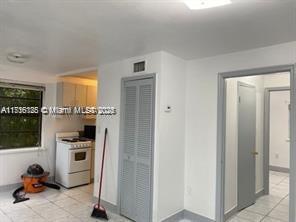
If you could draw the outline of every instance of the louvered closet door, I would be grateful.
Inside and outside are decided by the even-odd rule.
[[[122,174],[121,205],[121,214],[137,222],[151,222],[151,201],[152,183],[151,179],[152,171],[152,153],[153,141],[152,137],[153,133],[153,109],[154,93],[153,78],[126,82],[124,89],[125,96],[124,127],[124,141]]]
[[[122,170],[121,187],[121,199],[120,197],[121,205],[121,214],[133,220],[136,220],[135,203],[135,188],[136,156],[136,121],[137,113],[138,89],[137,82],[126,82],[124,86],[124,116],[123,138],[122,142],[123,142]]]

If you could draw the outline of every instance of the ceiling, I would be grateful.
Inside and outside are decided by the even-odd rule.
[[[161,50],[167,51],[185,59],[192,59],[212,56],[292,41],[296,40],[296,0],[233,0],[235,4],[204,10],[190,10],[179,0],[58,0],[0,0],[0,64],[7,64],[6,53],[13,51],[22,52],[31,56],[30,61],[22,65],[16,65],[36,70],[40,70],[54,74],[68,72],[72,70],[89,68],[121,59]]]

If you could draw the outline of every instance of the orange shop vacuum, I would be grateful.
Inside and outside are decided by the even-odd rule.
[[[44,170],[39,164],[34,164],[29,166],[26,173],[21,176],[22,181],[24,185],[20,187],[14,191],[12,196],[13,196],[15,200],[13,203],[17,203],[29,200],[29,198],[26,198],[26,193],[38,193],[44,191],[47,187],[58,190],[61,188],[59,186],[55,184],[47,183],[48,177],[50,173],[45,171]]]

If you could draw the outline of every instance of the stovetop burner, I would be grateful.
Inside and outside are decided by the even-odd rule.
[[[90,141],[88,139],[80,138],[73,138],[69,139],[62,139],[62,141],[67,142],[75,143],[76,142],[85,142]]]

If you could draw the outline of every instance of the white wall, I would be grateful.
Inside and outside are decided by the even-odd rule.
[[[185,208],[193,212],[212,219],[215,219],[216,187],[216,167],[217,110],[217,73],[222,72],[246,69],[295,63],[296,57],[296,42],[289,43],[251,50],[198,60],[189,61],[187,65],[186,104],[186,142],[185,165],[185,185],[186,189],[185,202]]]
[[[42,165],[45,169],[50,170],[53,176],[54,163],[55,161],[55,133],[59,131],[69,131],[82,129],[83,124],[81,119],[75,117],[71,120],[64,118],[56,119],[50,116],[43,116],[42,143],[42,147],[47,149],[38,152],[36,149],[24,149],[13,152],[6,150],[0,151],[0,186],[4,185],[13,184],[21,182],[20,176],[24,173],[29,165],[36,162]],[[30,70],[5,66],[0,66],[0,80],[3,79],[13,82],[17,81],[30,84],[45,85],[46,89],[44,95],[44,106],[50,106],[55,105],[56,97],[56,86],[55,84],[56,78],[46,73],[41,73]]]
[[[289,147],[290,143],[287,140],[287,136],[289,128],[288,122],[289,120],[286,101],[290,101],[290,97],[289,92],[271,92],[271,98],[270,110],[271,114],[270,131],[271,134],[270,139],[270,165],[273,166],[281,167],[285,168],[289,168]],[[264,76],[264,88],[283,87],[290,87],[290,73],[279,73],[271,75]]]
[[[281,87],[289,87],[290,85],[290,73],[284,72],[286,73],[278,73],[270,75],[264,75],[264,88]]]
[[[107,201],[113,204],[117,205],[118,171],[118,159],[120,115],[120,101],[121,77],[133,76],[132,71],[132,62],[139,59],[145,59],[147,62],[147,71],[144,73],[156,73],[156,101],[155,140],[154,163],[154,190],[153,205],[153,221],[159,221],[183,209],[184,197],[184,152],[185,130],[185,120],[184,116],[185,110],[185,63],[183,60],[164,52],[158,52],[139,57],[128,59],[99,67],[99,76],[98,78],[100,82],[99,99],[101,106],[115,106],[118,110],[118,115],[110,117],[102,117],[98,118],[97,123],[98,128],[97,135],[98,140],[96,152],[96,169],[100,168],[99,164],[101,160],[102,144],[104,128],[107,127],[109,132],[106,155],[106,167],[104,184],[102,198]],[[99,176],[97,171],[95,175],[95,195],[97,195]],[[172,111],[168,113],[163,112],[168,104],[172,107]]]
[[[270,162],[270,166],[285,168],[290,169],[290,163],[289,159],[290,157],[289,122],[289,111],[288,107],[290,103],[290,91],[275,91],[270,93]]]
[[[158,221],[161,221],[167,217],[172,215],[179,211],[184,209],[184,191],[185,143],[185,88],[186,66],[184,60],[164,52],[162,54],[162,70],[160,83],[161,85],[159,124],[159,142],[158,146],[159,150],[158,176],[159,180],[158,191]],[[172,111],[169,113],[163,112],[168,104],[172,107]]]
[[[251,77],[233,78],[227,80],[226,111],[226,120],[225,163],[225,213],[226,213],[237,207],[237,172],[238,164],[237,160],[238,154],[238,89],[238,82],[243,82],[252,85],[256,87],[256,149],[259,154],[256,158],[256,193],[257,193],[263,190],[263,128],[264,120],[263,116],[264,110],[264,99],[263,76],[255,76]]]

